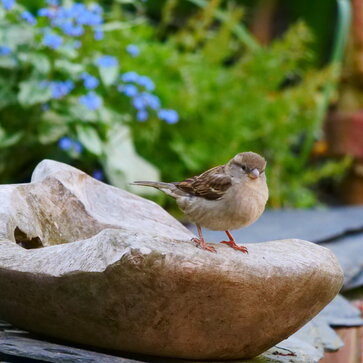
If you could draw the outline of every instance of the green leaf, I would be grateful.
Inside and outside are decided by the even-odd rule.
[[[0,59],[0,68],[11,69],[11,68],[15,68],[18,66],[18,62],[16,60],[13,56],[1,56]]]
[[[84,122],[98,122],[99,120],[98,110],[94,111],[87,109],[84,105],[80,104],[79,99],[79,98],[69,96],[68,99],[69,103],[68,107],[68,111],[71,120],[76,121],[82,120]]]
[[[0,127],[0,149],[9,147],[15,144],[20,140],[23,135],[23,132],[21,131],[11,134],[6,134],[5,130],[4,129]]]
[[[130,27],[130,25],[128,22],[116,21],[110,21],[102,26],[102,30],[105,32],[111,31],[122,30],[126,29]],[[130,0],[129,3],[133,3],[133,0]],[[145,20],[144,21],[145,23]]]
[[[74,63],[71,62],[67,60],[62,59],[58,59],[55,63],[55,68],[58,70],[63,71],[67,73],[71,76],[77,76],[82,72],[84,71],[84,67],[82,64]]]
[[[48,111],[43,114],[42,120],[39,122],[38,127],[39,142],[44,145],[52,143],[60,139],[66,133],[68,129],[65,117],[55,112],[51,111]]]
[[[102,142],[98,134],[94,128],[90,126],[86,125],[77,125],[76,128],[77,136],[79,140],[86,149],[90,152],[98,156],[102,155],[103,147]]]
[[[29,53],[31,54],[27,54],[27,59],[29,63],[33,65],[35,70],[39,73],[42,74],[46,74],[50,72],[51,66],[49,58],[46,55],[38,53]],[[22,55],[25,54],[24,52]]]
[[[47,87],[39,87],[39,80],[29,80],[19,83],[20,91],[18,95],[18,100],[22,106],[31,106],[39,103],[43,103],[51,99],[51,90]]]
[[[117,80],[119,73],[119,66],[106,67],[102,67],[100,65],[98,68],[102,82],[107,86],[111,85],[112,84]]]
[[[108,141],[105,145],[105,151],[104,168],[108,178],[113,185],[139,193],[141,189],[128,184],[136,180],[160,180],[159,171],[151,164],[136,153],[130,133],[130,130],[125,125],[114,125],[112,130],[110,132]],[[151,194],[157,191],[151,190],[146,191]]]
[[[10,45],[15,48],[19,45],[27,45],[31,44],[34,39],[34,37],[36,30],[35,28],[26,23],[21,23],[17,24],[8,25],[8,24],[0,29],[2,34],[2,38],[7,41],[2,45]]]
[[[1,109],[9,105],[14,104],[17,102],[17,97],[13,89],[14,85],[14,80],[12,80],[0,78],[0,109]]]

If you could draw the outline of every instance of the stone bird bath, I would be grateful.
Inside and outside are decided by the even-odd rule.
[[[30,184],[0,185],[0,318],[8,321],[20,328],[73,342],[101,348],[163,356],[196,359],[221,359],[244,358],[256,356],[292,334],[318,313],[338,293],[343,281],[342,271],[334,255],[327,249],[306,241],[290,239],[248,245],[249,255],[243,254],[224,245],[216,245],[217,254],[196,248],[190,240],[194,235],[155,203],[95,180],[77,169],[55,161],[46,160],[37,165]]]

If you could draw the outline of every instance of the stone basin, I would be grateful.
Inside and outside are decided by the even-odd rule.
[[[330,250],[306,241],[293,239],[247,244],[249,251],[247,255],[221,244],[216,245],[216,254],[197,248],[190,240],[194,235],[155,203],[100,182],[73,167],[54,161],[46,160],[37,165],[30,184],[8,185],[0,186],[0,317],[23,329],[72,342],[100,348],[170,357],[196,359],[238,359],[256,356],[292,334],[317,314],[339,291],[343,282],[343,274],[336,258]]]

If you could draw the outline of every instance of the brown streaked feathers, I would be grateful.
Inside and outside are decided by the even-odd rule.
[[[248,252],[247,247],[237,245],[229,230],[237,229],[249,225],[258,219],[263,212],[268,198],[268,190],[265,173],[266,160],[261,156],[252,152],[244,152],[236,155],[224,165],[217,166],[198,175],[179,182],[170,183],[146,181],[137,181],[132,184],[153,187],[157,188],[175,199],[180,208],[197,226],[199,238],[193,238],[199,247],[208,251],[217,252],[214,247],[205,243],[201,227],[208,228],[212,230],[224,230],[230,240],[221,242],[244,253]]]
[[[192,195],[196,196],[203,197],[208,200],[216,200],[222,197],[227,189],[231,186],[232,182],[230,176],[226,175],[224,169],[224,165],[218,166],[206,171],[200,175],[192,177],[180,182],[173,183],[177,188]]]

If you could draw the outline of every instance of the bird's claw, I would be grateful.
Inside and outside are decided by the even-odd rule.
[[[202,249],[207,250],[207,251],[216,253],[217,252],[215,248],[212,246],[206,244],[204,240],[205,239],[193,238],[192,237],[192,241],[196,243],[198,248],[199,246]]]
[[[247,247],[241,245],[237,245],[234,241],[222,241],[219,243],[222,243],[228,245],[232,248],[234,249],[248,254],[248,250]]]

